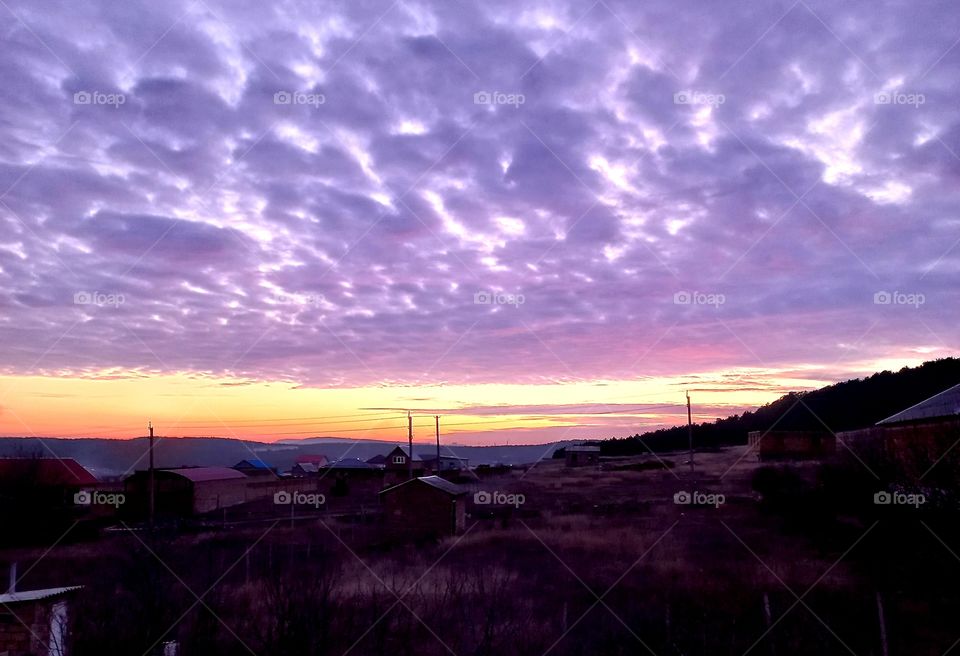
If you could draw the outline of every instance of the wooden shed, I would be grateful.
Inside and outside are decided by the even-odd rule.
[[[409,480],[380,491],[380,499],[384,512],[384,518],[388,531],[395,535],[418,538],[452,535],[462,532],[465,527],[466,490],[438,476],[426,476]]]
[[[565,448],[565,463],[567,467],[598,465],[600,461],[600,454],[601,450],[599,446],[577,445],[572,445]]]
[[[0,594],[0,654],[11,656],[32,656],[41,654],[55,656],[67,656],[70,652],[68,643],[70,632],[71,604],[74,594],[81,586],[33,590]]]

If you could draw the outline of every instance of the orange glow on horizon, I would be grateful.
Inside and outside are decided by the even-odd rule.
[[[238,438],[269,442],[315,437],[406,441],[406,409],[415,413],[415,440],[426,441],[434,432],[433,414],[442,414],[441,432],[446,438],[475,444],[548,442],[557,440],[611,437],[685,422],[684,389],[693,389],[695,421],[710,421],[769,402],[789,391],[812,389],[834,382],[821,378],[825,368],[814,364],[779,368],[746,368],[640,380],[601,380],[556,384],[523,385],[507,384],[318,388],[302,387],[290,382],[249,381],[187,373],[148,375],[138,372],[90,377],[0,376],[0,436],[131,438],[146,435],[147,420],[153,421],[158,435]],[[853,371],[874,371],[868,363]]]

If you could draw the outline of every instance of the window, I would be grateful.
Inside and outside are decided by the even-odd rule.
[[[405,456],[399,455],[393,457],[393,463],[396,464],[404,464],[405,460]]]

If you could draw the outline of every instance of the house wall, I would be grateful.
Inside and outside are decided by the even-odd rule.
[[[465,514],[466,496],[455,497],[424,484],[414,483],[400,487],[381,495],[385,523],[389,532],[398,535],[417,537],[436,537],[460,533],[465,528]]]
[[[960,419],[944,419],[909,424],[889,426],[882,425],[854,431],[840,432],[838,437],[848,449],[867,461],[889,466],[893,469],[892,474],[914,480],[922,477],[929,481],[937,475],[956,475],[960,466],[960,455],[954,447],[960,438]],[[931,474],[931,467],[936,463],[936,470]]]
[[[826,432],[806,431],[753,431],[748,434],[748,441],[750,449],[756,452],[760,460],[803,458],[816,458],[828,456],[836,452],[836,438],[831,434]]]

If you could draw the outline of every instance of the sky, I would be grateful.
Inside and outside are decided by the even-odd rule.
[[[410,408],[421,436],[439,413],[450,439],[482,444],[615,436],[685,421],[685,392],[690,390],[696,420],[713,420],[797,391],[956,353],[960,259],[960,83],[960,14],[952,2],[902,2],[621,0],[252,2],[72,2],[3,0],[0,14],[0,435],[133,437],[151,420],[163,435],[220,435],[272,440],[324,434],[402,440]]]

